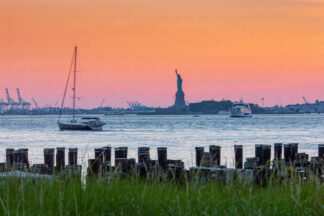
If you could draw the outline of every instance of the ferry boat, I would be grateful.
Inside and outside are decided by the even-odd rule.
[[[96,117],[85,117],[77,118],[75,114],[76,108],[76,71],[77,51],[77,47],[75,47],[72,63],[74,65],[74,69],[73,71],[74,75],[73,80],[73,89],[72,87],[73,94],[73,98],[72,96],[73,102],[73,113],[72,118],[70,121],[62,122],[61,119],[62,114],[64,105],[65,98],[69,82],[71,71],[71,69],[70,69],[62,101],[59,117],[58,121],[58,125],[60,130],[93,130],[97,131],[102,129],[105,124],[105,123],[100,120],[100,118]]]
[[[230,110],[230,117],[252,117],[252,112],[250,107],[248,103],[244,103],[242,99],[241,99],[239,103],[234,103],[232,108]]]

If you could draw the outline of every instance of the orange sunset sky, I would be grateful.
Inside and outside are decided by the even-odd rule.
[[[137,100],[145,105],[166,107],[173,104],[176,90],[176,77],[173,71],[176,67],[183,78],[183,88],[188,102],[195,102],[208,99],[220,100],[224,98],[238,101],[242,97],[245,101],[261,104],[260,98],[264,97],[266,106],[303,102],[302,95],[312,102],[316,99],[324,100],[324,0],[162,0],[25,0],[0,0],[0,99],[5,97],[5,88],[9,88],[12,97],[16,100],[15,88],[19,87],[25,100],[30,101],[33,96],[40,105],[58,105],[62,96],[73,52],[73,47],[77,44],[79,51],[78,93],[82,98],[78,103],[79,107],[97,107],[105,97],[104,106],[125,107],[128,100]]]

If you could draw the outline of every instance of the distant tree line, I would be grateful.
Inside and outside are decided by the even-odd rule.
[[[189,111],[191,112],[195,112],[215,114],[219,112],[220,111],[229,111],[229,109],[233,106],[233,102],[229,100],[216,101],[212,100],[206,100],[208,101],[203,101],[196,103],[190,103],[189,106]],[[254,113],[265,113],[265,112],[264,108],[260,107],[256,104],[249,103],[250,106],[253,114]]]
[[[207,100],[209,101],[203,101],[196,103],[190,103],[189,106],[189,111],[192,112],[213,113],[217,113],[220,111],[227,111],[233,106],[233,102],[229,100],[217,101],[211,100]]]

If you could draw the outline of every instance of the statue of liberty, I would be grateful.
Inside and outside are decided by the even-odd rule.
[[[177,91],[175,95],[175,102],[174,107],[176,107],[178,109],[182,109],[186,107],[184,96],[184,93],[182,89],[182,79],[180,73],[179,75],[176,68],[175,72],[177,76]]]
[[[176,68],[175,72],[177,76],[177,92],[182,92],[182,80],[181,75],[177,73],[177,69]]]

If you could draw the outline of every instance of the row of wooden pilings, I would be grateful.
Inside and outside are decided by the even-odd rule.
[[[112,166],[112,146],[106,146],[106,147],[94,149],[95,159],[88,159],[88,174],[95,175],[113,171],[119,171],[125,174],[136,171],[142,176],[157,170],[164,172],[170,170],[180,174],[184,169],[184,163],[180,160],[171,160],[167,158],[167,147],[158,147],[157,152],[158,160],[152,160],[150,156],[150,147],[138,147],[138,153],[137,164],[135,158],[128,158],[128,147],[120,147],[114,148],[115,158],[115,166]],[[309,158],[308,154],[298,152],[298,143],[288,143],[290,144],[274,143],[274,158],[271,162],[271,145],[263,145],[259,144],[255,145],[255,156],[249,158],[243,163],[243,145],[234,145],[234,154],[235,170],[242,170],[256,170],[262,168],[270,169],[272,163],[272,168],[281,167],[297,167],[305,169],[310,169],[322,173],[324,157],[324,144],[318,145],[318,156]],[[65,164],[65,147],[58,147],[56,150],[56,167],[54,163],[55,149],[51,148],[44,149],[44,163],[40,164],[33,164],[31,167],[28,160],[28,149],[24,148],[20,149],[6,149],[6,162],[0,165],[0,171],[13,170],[17,170],[28,171],[41,174],[51,174],[64,171],[74,171],[81,172],[81,166],[77,164],[78,152],[78,148],[68,148],[68,165]],[[217,169],[226,169],[226,167],[221,165],[221,146],[211,145],[206,153],[204,147],[195,147],[196,157],[196,167],[191,167],[190,171],[204,170],[208,172]]]
[[[243,163],[243,145],[234,145],[234,154],[235,170],[243,171],[243,165],[245,170],[263,170],[273,168],[281,168],[292,167],[305,170],[309,169],[321,174],[324,167],[324,145],[322,144],[318,145],[318,157],[312,157],[309,161],[309,155],[305,153],[298,153],[298,143],[288,143],[290,144],[274,143],[274,157],[271,162],[271,145],[265,145],[259,144],[255,145],[255,156],[249,158]],[[184,163],[180,160],[167,160],[167,147],[161,147],[157,148],[158,160],[150,160],[150,147],[138,147],[138,164],[134,158],[127,159],[127,147],[120,147],[115,149],[115,168],[119,168],[124,173],[128,173],[135,170],[141,175],[145,175],[151,171],[162,170],[180,171],[184,169]],[[221,146],[210,145],[207,153],[204,147],[196,147],[196,167],[191,167],[189,171],[197,171],[202,170],[207,171],[226,170],[227,168],[221,164]],[[107,172],[107,170],[111,170],[111,148],[109,147],[95,149],[95,159],[89,159],[89,168],[92,173],[97,174],[101,172]]]
[[[75,170],[77,167],[80,171],[81,167],[77,164],[78,152],[78,148],[68,148],[68,165],[65,164],[65,147],[56,147],[56,167],[54,164],[54,158],[55,148],[46,148],[43,150],[44,156],[44,164],[33,164],[31,167],[28,158],[28,148],[15,149],[9,148],[11,149],[6,149],[6,162],[1,164],[0,165],[0,170],[4,171],[5,170],[14,170],[29,171],[42,174],[51,174],[55,171],[59,172],[66,170]]]

